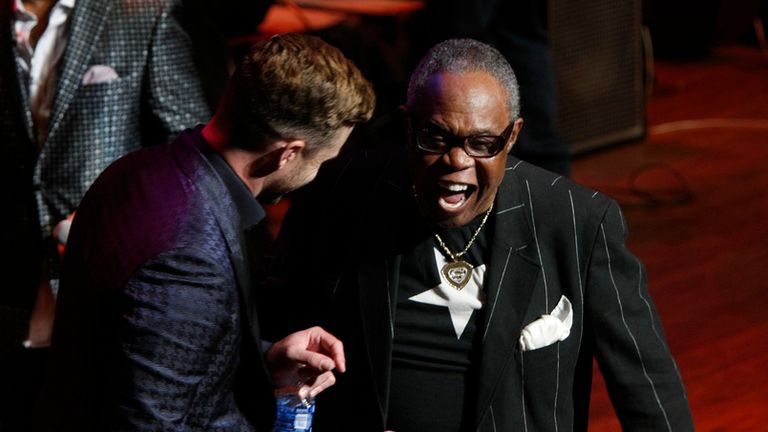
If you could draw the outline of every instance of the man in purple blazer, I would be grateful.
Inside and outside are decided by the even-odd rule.
[[[373,90],[355,66],[336,49],[313,37],[287,34],[256,44],[234,76],[215,115],[208,124],[184,132],[172,143],[130,153],[107,168],[87,193],[77,211],[67,245],[53,335],[51,369],[41,402],[39,428],[45,430],[93,430],[236,431],[269,430],[275,409],[270,374],[297,378],[298,367],[305,382],[304,392],[314,395],[335,382],[331,369],[345,370],[342,344],[318,327],[305,330],[274,344],[261,359],[257,303],[262,275],[256,270],[263,251],[259,246],[265,213],[258,200],[271,202],[312,180],[323,162],[337,155],[355,124],[370,119],[374,104]]]

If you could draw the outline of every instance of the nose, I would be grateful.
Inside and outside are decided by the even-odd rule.
[[[449,166],[456,170],[460,170],[471,167],[474,163],[474,158],[467,154],[463,147],[457,146],[453,146],[448,152],[444,153],[443,158],[444,162]]]

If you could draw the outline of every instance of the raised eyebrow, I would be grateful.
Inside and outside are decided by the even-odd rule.
[[[436,129],[440,132],[441,132],[452,135],[452,132],[451,132],[447,129],[433,120],[429,120],[426,125],[426,127],[432,129]]]
[[[436,129],[440,132],[454,136],[458,136],[443,126],[433,120],[429,119],[427,123],[428,127]],[[471,137],[497,137],[499,136],[490,131],[486,130],[477,131],[468,135],[460,136],[464,138]]]

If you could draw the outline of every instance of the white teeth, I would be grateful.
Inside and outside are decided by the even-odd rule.
[[[463,192],[467,190],[468,189],[468,185],[464,184],[448,184],[444,186],[446,187],[445,188],[452,192]]]

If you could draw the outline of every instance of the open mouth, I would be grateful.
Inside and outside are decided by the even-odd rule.
[[[453,211],[462,207],[467,201],[471,195],[476,189],[476,187],[472,185],[462,183],[444,182],[440,182],[438,185],[438,200],[440,207],[447,211]]]

